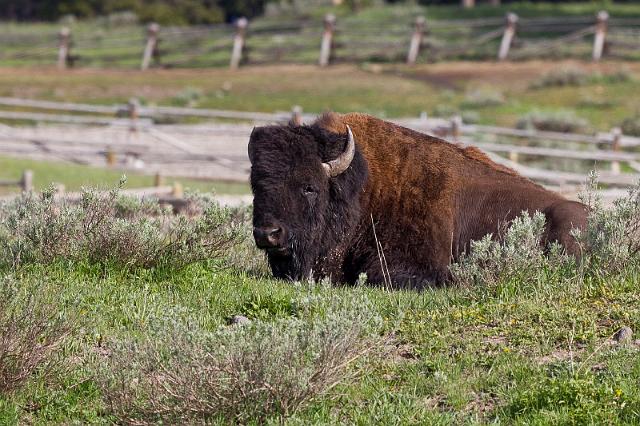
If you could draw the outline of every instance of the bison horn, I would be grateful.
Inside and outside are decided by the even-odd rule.
[[[355,140],[352,132],[349,126],[346,126],[348,133],[348,141],[347,146],[344,152],[339,156],[335,159],[326,163],[321,163],[328,177],[333,177],[337,176],[347,170],[351,163],[354,157],[355,151]]]

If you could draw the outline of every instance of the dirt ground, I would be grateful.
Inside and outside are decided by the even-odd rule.
[[[0,68],[0,91],[6,96],[86,99],[93,97],[98,99],[123,98],[134,95],[154,100],[173,96],[190,84],[206,90],[217,90],[226,84],[232,92],[234,80],[241,84],[252,80],[258,85],[263,84],[273,95],[297,88],[303,88],[313,85],[321,86],[327,82],[367,82],[384,86],[384,80],[393,83],[403,79],[420,81],[441,88],[455,88],[474,82],[513,87],[526,86],[529,81],[551,70],[566,67],[581,68],[588,72],[610,73],[623,69],[635,73],[640,73],[640,63],[609,61],[597,63],[573,60],[555,61],[535,61],[521,62],[447,62],[412,66],[388,64],[338,65],[322,68],[312,65],[276,65],[247,67],[234,71],[225,68],[205,69],[155,69],[143,72],[136,70],[74,69],[61,71],[54,68]]]

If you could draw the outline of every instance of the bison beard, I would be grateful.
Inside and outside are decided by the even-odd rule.
[[[254,235],[258,247],[265,250],[273,273],[276,277],[294,280],[329,277],[334,281],[355,282],[360,273],[365,272],[372,283],[384,283],[386,274],[396,287],[422,288],[426,285],[445,283],[449,278],[448,265],[469,248],[470,242],[491,234],[499,237],[500,227],[522,213],[543,212],[547,219],[545,242],[558,241],[572,254],[579,255],[579,247],[571,235],[571,229],[585,227],[587,212],[584,205],[570,201],[533,183],[512,170],[496,164],[475,148],[465,148],[362,114],[341,115],[329,113],[310,126],[267,126],[254,129],[249,142],[249,155],[251,162],[251,184],[254,195]]]

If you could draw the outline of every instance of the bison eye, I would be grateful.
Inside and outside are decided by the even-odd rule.
[[[308,197],[312,197],[316,195],[316,191],[315,188],[310,185],[307,185],[302,188],[302,192],[304,196]]]

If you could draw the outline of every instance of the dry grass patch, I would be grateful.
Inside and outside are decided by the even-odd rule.
[[[0,396],[11,393],[22,386],[36,371],[40,371],[42,377],[46,377],[56,369],[61,361],[55,355],[56,351],[66,342],[72,330],[71,325],[62,318],[53,304],[45,303],[39,296],[40,288],[31,288],[35,293],[26,292],[22,289],[18,288],[18,284],[9,278],[1,278],[0,283]]]

